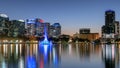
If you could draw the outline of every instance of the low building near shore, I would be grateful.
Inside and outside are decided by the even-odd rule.
[[[89,40],[91,42],[100,38],[100,37],[99,33],[91,33],[89,28],[82,28],[81,30],[80,28],[80,33],[77,33],[73,35],[73,38],[76,38],[85,40]]]
[[[84,39],[88,39],[89,41],[93,41],[97,39],[99,39],[99,33],[90,33],[88,34],[81,34],[80,33],[79,38]]]

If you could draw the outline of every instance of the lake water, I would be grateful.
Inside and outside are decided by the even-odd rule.
[[[17,44],[0,44],[0,68],[120,68],[119,57],[120,59],[120,49],[119,51],[120,45],[118,44],[103,44],[99,45],[87,44],[58,44],[51,46],[38,46],[38,44],[19,44],[15,43]]]

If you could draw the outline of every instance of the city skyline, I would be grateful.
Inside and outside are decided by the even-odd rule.
[[[50,0],[52,1],[44,0],[45,1],[40,0],[28,1],[29,0],[24,1],[24,0],[19,1],[11,0],[12,1],[7,0],[5,1],[1,1],[0,4],[0,13],[4,13],[8,15],[10,18],[11,19],[24,19],[24,20],[32,18],[40,18],[44,20],[46,22],[50,22],[52,24],[56,22],[59,22],[61,24],[62,28],[62,34],[68,34],[72,35],[77,32],[79,32],[79,29],[82,28],[91,28],[92,33],[93,32],[97,32],[101,33],[101,26],[104,25],[105,21],[104,15],[105,17],[105,11],[111,9],[115,11],[116,17],[116,21],[120,21],[120,13],[118,7],[119,9],[119,1],[110,0],[112,1],[107,0],[95,1],[96,0],[90,1],[86,0],[76,1],[71,1],[65,0],[67,1],[61,0]]]

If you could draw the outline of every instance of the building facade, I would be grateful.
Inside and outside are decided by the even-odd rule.
[[[5,35],[5,37],[8,33],[9,29],[9,23],[10,25],[9,21],[9,17],[5,14],[0,14],[0,35],[3,35],[1,36]]]
[[[35,19],[27,19],[26,22],[26,36],[34,36],[35,34]]]
[[[93,40],[99,39],[99,33],[91,33],[87,34],[79,34],[79,38],[84,39],[86,39],[90,41],[95,41]]]
[[[75,34],[74,33],[73,38],[77,38],[85,40],[89,40],[91,42],[100,38],[99,33],[92,33],[90,32],[90,28],[83,28],[78,31],[80,32]]]
[[[112,25],[115,21],[115,11],[111,10],[107,10],[105,13],[105,25],[107,26]]]
[[[116,22],[115,19],[115,11],[111,10],[107,10],[105,13],[105,25],[103,25],[101,31],[102,29],[101,33],[102,31],[102,38],[115,38],[115,34],[119,33],[119,22]]]
[[[11,20],[10,23],[9,27],[8,36],[13,37],[20,37],[24,36],[25,32],[25,21],[23,20]]]
[[[80,29],[79,33],[80,31],[79,35],[80,33],[79,38],[84,39],[86,39],[90,41],[95,41],[93,40],[99,39],[99,33],[92,33],[90,32],[90,28],[84,28]]]
[[[115,21],[114,23],[115,27],[115,38],[120,38],[120,28],[119,21]]]
[[[58,38],[61,34],[61,25],[58,23],[54,23],[54,24],[50,26],[50,36],[53,37]]]
[[[35,21],[35,36],[42,36],[43,35],[44,25],[44,21],[42,19],[38,19],[38,17]]]
[[[39,37],[43,37],[45,32],[46,31],[49,37],[49,35],[50,23],[47,22],[43,23],[45,22],[41,19],[38,18],[34,19],[27,19],[26,24],[26,36],[32,36]]]
[[[90,32],[90,28],[81,28],[79,31],[80,34],[89,34]]]

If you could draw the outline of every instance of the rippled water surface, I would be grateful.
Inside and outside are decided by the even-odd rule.
[[[103,44],[99,45],[85,44],[58,44],[51,46],[38,46],[38,44],[21,44],[15,43],[17,44],[0,44],[0,68],[120,68],[119,58],[120,54],[119,56],[120,50],[119,52],[120,45],[118,44]]]

